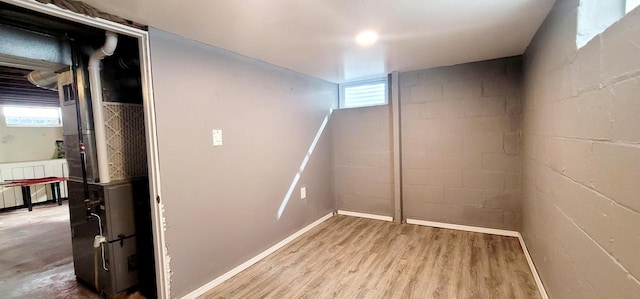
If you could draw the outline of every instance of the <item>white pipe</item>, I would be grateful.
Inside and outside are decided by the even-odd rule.
[[[88,67],[91,95],[93,116],[96,145],[99,179],[101,183],[109,183],[110,181],[108,158],[102,99],[102,91],[100,69],[100,63],[103,58],[107,56],[111,56],[117,47],[118,37],[116,33],[105,31],[106,38],[105,43],[100,49],[93,52],[89,60]]]

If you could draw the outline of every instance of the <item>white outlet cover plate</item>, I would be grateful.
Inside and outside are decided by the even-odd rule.
[[[216,146],[220,146],[223,144],[222,141],[222,130],[218,129],[214,129],[213,132],[213,145]]]
[[[303,187],[300,189],[301,199],[305,199],[306,197],[306,187]]]

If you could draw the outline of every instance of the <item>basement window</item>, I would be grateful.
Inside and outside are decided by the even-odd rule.
[[[580,0],[578,12],[578,21],[576,43],[577,48],[580,49],[595,37],[605,31],[611,25],[619,20],[639,5],[640,5],[640,0],[610,0],[606,1],[598,0]]]
[[[388,104],[387,77],[377,79],[340,84],[339,108],[352,108],[384,105]]]
[[[3,106],[3,113],[6,126],[11,127],[61,127],[62,125],[60,108],[56,107],[25,107]]]
[[[640,5],[640,0],[626,0],[626,4],[625,13],[629,13],[631,11],[639,5]]]

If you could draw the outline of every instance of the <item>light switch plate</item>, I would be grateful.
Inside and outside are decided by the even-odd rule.
[[[223,140],[222,135],[222,130],[220,129],[214,129],[213,132],[213,146],[222,146],[223,142],[221,141]]]
[[[306,187],[302,187],[300,190],[300,193],[301,199],[305,199],[306,197]]]

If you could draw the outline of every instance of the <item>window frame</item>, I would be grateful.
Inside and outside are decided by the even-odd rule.
[[[344,109],[359,108],[368,107],[383,106],[388,105],[389,101],[389,87],[388,76],[375,78],[355,81],[339,84],[339,102],[338,109]],[[367,85],[379,84],[380,83],[384,83],[384,102],[375,104],[356,106],[345,106],[345,89],[351,87],[355,87]]]

